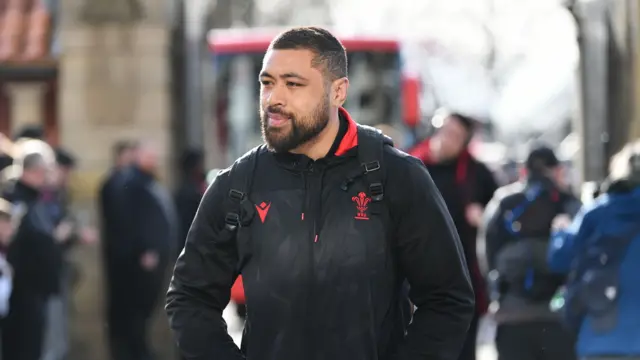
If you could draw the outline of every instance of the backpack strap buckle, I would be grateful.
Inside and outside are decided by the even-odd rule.
[[[362,164],[363,168],[364,168],[365,174],[375,171],[379,170],[381,167],[380,162],[376,160],[371,162],[365,163]]]
[[[377,202],[382,201],[384,197],[384,188],[382,184],[382,183],[377,182],[369,185],[370,196],[371,196],[372,201]]]
[[[239,202],[240,202],[244,199],[245,195],[244,193],[238,190],[232,189],[229,192],[229,196],[230,198]]]
[[[233,231],[237,229],[240,225],[241,223],[239,214],[238,214],[234,212],[230,212],[226,214],[225,219],[225,226],[228,230]]]

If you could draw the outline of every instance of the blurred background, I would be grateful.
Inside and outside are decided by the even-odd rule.
[[[482,121],[481,130],[473,141],[472,152],[508,183],[510,165],[521,163],[531,142],[542,141],[554,147],[562,161],[568,165],[574,190],[578,193],[585,183],[605,180],[609,159],[626,143],[640,135],[639,0],[401,0],[372,2],[359,0],[0,0],[0,131],[9,143],[26,127],[40,127],[48,144],[72,153],[76,161],[70,184],[71,209],[83,223],[99,229],[101,223],[96,211],[100,187],[113,164],[113,146],[121,140],[151,141],[156,144],[160,182],[173,194],[185,184],[184,152],[195,149],[202,151],[205,170],[227,167],[238,156],[261,142],[257,106],[258,85],[256,78],[266,46],[279,29],[295,25],[319,25],[329,27],[343,42],[348,50],[351,87],[346,107],[359,122],[380,127],[394,138],[397,147],[407,149],[431,135],[442,123],[436,113],[442,106]],[[70,297],[70,359],[107,360],[107,326],[104,319],[103,248],[96,244],[75,247],[68,256],[78,271]],[[177,359],[159,302],[151,339],[160,360]],[[493,359],[490,350],[482,349],[484,359]],[[237,338],[242,325],[230,326]]]

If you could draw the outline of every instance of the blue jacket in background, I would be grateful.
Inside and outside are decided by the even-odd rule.
[[[550,243],[549,254],[549,264],[552,270],[563,273],[569,273],[575,265],[575,261],[587,248],[602,247],[607,238],[629,232],[632,227],[640,221],[640,186],[623,191],[611,192],[601,196],[591,205],[582,209],[569,228],[553,235]],[[635,236],[627,248],[627,252],[619,267],[619,284],[616,321],[613,328],[605,332],[596,331],[592,325],[593,318],[588,314],[581,318],[578,337],[577,350],[579,356],[640,356],[640,236]],[[567,292],[571,292],[573,283],[569,282]]]

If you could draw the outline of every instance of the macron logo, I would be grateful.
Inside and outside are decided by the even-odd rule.
[[[267,203],[263,202],[261,204],[257,205],[255,205],[257,211],[262,223],[264,223],[269,210],[271,205],[271,203]]]

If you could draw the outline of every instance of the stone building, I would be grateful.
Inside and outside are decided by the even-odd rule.
[[[167,14],[167,2],[159,0],[1,0],[0,5],[0,114],[0,132],[12,134],[26,124],[43,124],[49,141],[62,145],[76,154],[79,160],[79,169],[74,180],[73,199],[91,223],[95,193],[100,180],[111,164],[111,148],[114,142],[123,138],[145,138],[156,142],[161,150],[163,163],[162,178],[169,179],[170,150],[172,146],[171,107],[171,78],[169,49],[171,26]],[[101,274],[99,247],[78,248],[73,254],[80,269],[81,279],[74,293],[72,317],[72,358],[102,360],[107,358],[103,317]],[[159,311],[153,342],[161,360],[176,359],[163,314]]]

